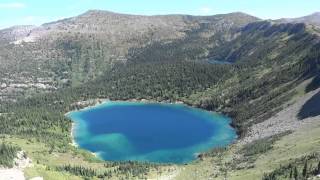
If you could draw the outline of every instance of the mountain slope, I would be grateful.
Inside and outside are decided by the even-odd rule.
[[[6,126],[16,122],[10,120],[23,117],[26,111],[34,111],[30,116],[31,124],[34,128],[27,130],[27,134],[38,137],[37,128],[42,127],[42,132],[51,134],[50,129],[52,125],[61,130],[56,136],[63,136],[66,127],[70,126],[68,121],[64,121],[64,113],[75,107],[70,106],[79,101],[98,98],[116,100],[145,99],[157,101],[182,101],[188,104],[210,110],[220,111],[233,117],[233,124],[239,131],[239,135],[245,135],[247,128],[256,123],[261,122],[281,110],[281,105],[287,102],[296,92],[291,90],[307,79],[314,77],[320,72],[319,65],[319,58],[320,38],[308,32],[303,25],[299,24],[294,26],[291,24],[271,25],[267,22],[252,23],[243,28],[237,37],[229,43],[234,44],[242,44],[241,51],[227,43],[230,48],[225,50],[239,52],[239,59],[237,63],[221,65],[198,60],[190,61],[182,61],[173,57],[164,61],[153,61],[141,63],[116,64],[97,79],[76,87],[59,90],[49,95],[42,95],[11,105],[18,110],[11,118],[6,119],[5,127],[2,128],[5,133],[16,133],[25,135],[26,131],[22,126],[11,126],[12,130]],[[257,53],[240,53],[252,48],[251,44],[255,44]],[[2,111],[7,111],[11,109],[10,102]],[[154,60],[158,53],[147,57]],[[141,62],[139,56],[131,61]],[[52,120],[52,116],[59,120],[46,124]],[[43,119],[42,112],[47,112],[47,117]],[[178,50],[175,55],[179,56]],[[269,49],[264,45],[269,45]]]
[[[314,13],[310,15],[298,18],[286,18],[277,20],[278,22],[287,23],[304,23],[317,26],[320,26],[320,12],[315,12],[317,13]]]
[[[199,17],[179,15],[167,16],[133,16],[100,11],[90,11],[84,15],[51,23],[25,31],[17,29],[17,36],[5,30],[2,34],[6,34],[0,45],[1,63],[5,64],[0,71],[2,96],[17,99],[15,90],[26,96],[16,102],[1,102],[0,111],[0,134],[5,140],[21,147],[34,162],[34,166],[25,170],[27,177],[41,176],[47,179],[89,178],[132,179],[158,178],[164,174],[169,178],[173,174],[179,179],[212,179],[216,178],[249,179],[261,179],[275,176],[286,178],[290,173],[285,167],[297,167],[302,173],[302,162],[308,160],[312,165],[307,171],[308,175],[314,175],[314,168],[320,159],[317,153],[319,149],[319,108],[314,108],[307,112],[308,107],[319,103],[320,45],[320,38],[309,25],[302,23],[279,23],[264,21],[239,13],[206,17]],[[172,102],[181,101],[191,106],[223,113],[231,117],[233,126],[238,132],[239,140],[229,147],[213,150],[199,155],[199,160],[186,165],[169,165],[128,162],[102,162],[83,150],[71,146],[71,121],[64,116],[66,112],[102,101],[103,99],[120,100],[146,100],[158,102]],[[147,27],[135,27],[135,19],[143,20],[147,24],[156,23],[157,29],[139,34]],[[17,41],[26,35],[34,42]],[[118,34],[107,26],[120,29],[123,34]],[[302,114],[298,122],[299,110]],[[170,23],[176,24],[171,29]],[[40,91],[38,87],[46,88]]]
[[[125,63],[129,57],[129,53],[133,50],[142,48],[156,42],[161,43],[168,43],[189,38],[191,32],[197,31],[199,29],[206,29],[198,37],[204,39],[209,39],[213,36],[218,36],[219,41],[226,41],[231,37],[219,35],[222,33],[227,33],[233,31],[247,24],[258,20],[257,18],[241,13],[234,13],[223,15],[200,17],[184,15],[152,16],[142,16],[119,14],[103,11],[98,11],[94,10],[75,17],[45,24],[39,27],[25,26],[27,27],[14,27],[0,31],[0,39],[3,43],[0,44],[0,61],[1,65],[0,70],[1,76],[0,83],[2,91],[0,99],[6,100],[14,100],[17,95],[29,96],[33,94],[34,90],[41,92],[47,92],[58,88],[70,86],[75,86],[99,76],[109,69],[116,63]]]
[[[271,24],[267,22],[250,23],[236,32],[238,35],[229,42],[220,43],[227,49],[220,54],[222,58],[234,57],[221,55],[238,54],[239,61],[233,64],[214,64],[201,60],[185,61],[175,58],[175,54],[180,57],[180,52],[173,49],[172,56],[164,56],[161,61],[144,62],[136,53],[140,54],[143,50],[133,52],[131,61],[136,63],[117,64],[93,81],[86,82],[82,85],[61,89],[53,93],[36,96],[16,103],[3,104],[0,108],[1,115],[0,133],[10,137],[10,142],[15,142],[30,154],[32,159],[36,159],[39,164],[26,172],[38,176],[52,177],[56,174],[64,177],[66,171],[74,175],[79,176],[76,171],[71,171],[80,161],[85,171],[93,168],[99,173],[94,176],[102,178],[112,177],[118,179],[128,172],[139,172],[126,175],[128,179],[152,177],[152,172],[160,172],[167,167],[163,165],[137,164],[131,163],[113,163],[95,161],[86,154],[70,146],[71,139],[70,135],[71,121],[65,118],[65,113],[71,110],[84,107],[79,102],[86,104],[94,103],[102,99],[120,100],[141,99],[170,102],[181,101],[193,106],[208,110],[220,111],[230,116],[233,120],[232,124],[237,129],[240,140],[249,139],[252,134],[257,131],[262,134],[253,134],[264,138],[254,141],[247,141],[252,144],[237,143],[226,149],[214,150],[199,156],[203,159],[185,166],[168,166],[179,172],[177,178],[186,179],[192,179],[197,176],[201,179],[208,179],[212,177],[223,177],[230,172],[230,178],[243,178],[247,177],[262,178],[264,172],[270,172],[282,163],[287,163],[293,161],[288,159],[274,161],[264,154],[271,152],[273,157],[278,157],[279,152],[283,156],[284,147],[273,147],[277,142],[290,143],[298,153],[289,155],[288,158],[302,158],[305,152],[311,154],[317,150],[316,136],[308,137],[307,133],[301,136],[287,132],[281,121],[273,126],[279,128],[273,130],[268,126],[263,130],[250,128],[262,127],[270,121],[283,118],[274,116],[279,112],[280,115],[288,109],[288,104],[298,96],[306,96],[305,88],[312,84],[312,89],[319,89],[318,85],[312,81],[305,81],[317,76],[320,71],[320,37],[309,32],[307,26],[299,24]],[[161,44],[152,50],[166,51],[166,44]],[[300,142],[304,141],[312,143],[296,144],[291,138],[295,138]],[[255,51],[260,53],[246,53],[252,50],[251,44],[255,45]],[[147,59],[152,59],[160,53],[150,54]],[[185,41],[184,47],[198,38]],[[318,128],[309,128],[317,136]],[[272,168],[268,165],[270,161],[274,162]],[[218,52],[211,49],[212,55]],[[292,124],[302,124],[296,121]],[[194,172],[201,172],[200,176]],[[219,163],[223,161],[228,163]]]

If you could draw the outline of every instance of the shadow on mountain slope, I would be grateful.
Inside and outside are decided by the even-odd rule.
[[[311,91],[315,90],[320,87],[320,75],[319,75],[315,77],[310,84],[308,84],[307,88],[306,86],[306,91],[307,93]]]
[[[298,115],[298,118],[301,120],[306,118],[313,117],[320,115],[320,92],[319,92],[316,94],[302,106]]]

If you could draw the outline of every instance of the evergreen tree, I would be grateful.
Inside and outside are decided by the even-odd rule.
[[[308,166],[308,163],[306,159],[303,169],[302,174],[302,176],[305,178],[307,178],[307,172],[308,168],[307,170]]]
[[[0,145],[0,168],[1,166],[8,167],[12,167],[14,162],[14,158],[16,157],[17,153],[20,149],[21,148],[5,143],[6,142],[2,142]]]
[[[293,170],[291,166],[289,178],[292,179],[293,175]]]
[[[298,171],[296,166],[294,169],[294,179],[297,180],[298,180],[298,175],[299,177]]]

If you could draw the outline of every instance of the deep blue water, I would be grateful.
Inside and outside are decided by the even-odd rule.
[[[224,116],[209,112],[181,105],[148,104],[140,103],[118,102],[108,102],[101,105],[83,110],[69,113],[68,116],[75,122],[74,135],[75,141],[80,147],[96,153],[104,160],[120,161],[129,160],[154,162],[165,163],[185,163],[195,159],[197,153],[206,151],[214,147],[218,147],[225,146],[231,143],[236,137],[235,131],[229,125],[230,119]]]

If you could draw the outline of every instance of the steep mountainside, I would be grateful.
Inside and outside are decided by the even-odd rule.
[[[228,41],[231,37],[227,34],[247,24],[258,20],[257,18],[241,13],[236,13],[204,17],[181,15],[155,16],[139,16],[120,14],[104,11],[89,11],[79,16],[45,24],[39,27],[27,26],[5,29],[0,31],[0,61],[1,65],[0,70],[1,75],[0,83],[2,91],[0,99],[14,99],[18,94],[26,96],[30,95],[36,90],[42,92],[51,91],[57,88],[69,86],[76,86],[86,81],[91,80],[102,74],[116,63],[124,63],[128,60],[128,55],[132,50],[142,48],[156,42],[163,43],[168,43],[179,40],[188,39],[191,33],[202,29],[206,29],[196,38],[209,39],[214,36],[221,41]],[[202,51],[200,56],[205,56],[206,52]],[[205,46],[214,46],[206,42]]]

